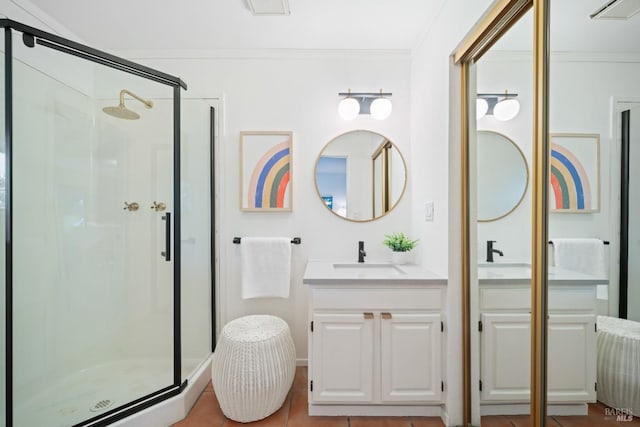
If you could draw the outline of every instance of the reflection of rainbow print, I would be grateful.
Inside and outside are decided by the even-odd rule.
[[[551,164],[550,181],[555,201],[553,208],[557,209],[582,210],[588,210],[592,208],[591,195],[591,190],[588,177],[582,164],[571,151],[562,146],[551,143]]]
[[[276,145],[270,149],[259,159],[254,167],[249,184],[248,204],[250,208],[285,208],[285,196],[290,178],[290,153],[289,142],[286,141]]]

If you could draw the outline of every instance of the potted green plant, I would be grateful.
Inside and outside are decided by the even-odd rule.
[[[386,235],[383,244],[390,248],[392,251],[392,262],[396,264],[406,264],[409,260],[410,252],[417,244],[419,240],[412,240],[408,238],[401,232],[397,232]]]

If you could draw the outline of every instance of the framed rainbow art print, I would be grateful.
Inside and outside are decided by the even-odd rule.
[[[552,133],[550,137],[550,147],[551,151],[550,162],[550,202],[549,207],[551,212],[576,213],[594,213],[600,210],[599,146],[600,138],[599,134],[586,134]]]
[[[291,175],[292,153],[292,131],[245,131],[240,133],[240,207],[242,211],[265,212],[292,211],[292,182]]]

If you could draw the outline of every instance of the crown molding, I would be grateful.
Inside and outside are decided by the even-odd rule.
[[[174,59],[187,60],[210,59],[262,59],[266,60],[279,59],[309,60],[324,59],[335,59],[346,60],[350,59],[367,60],[411,61],[411,50],[407,49],[390,50],[366,49],[238,49],[191,49],[187,50],[181,49],[114,49],[109,50],[112,54],[126,58],[145,59]]]

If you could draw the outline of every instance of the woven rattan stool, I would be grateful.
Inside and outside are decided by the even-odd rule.
[[[223,328],[212,359],[212,384],[223,413],[227,418],[244,423],[263,419],[278,410],[282,405],[292,384],[295,373],[295,349],[288,325],[285,321],[278,317],[267,315],[252,315],[236,319],[226,324]]]

